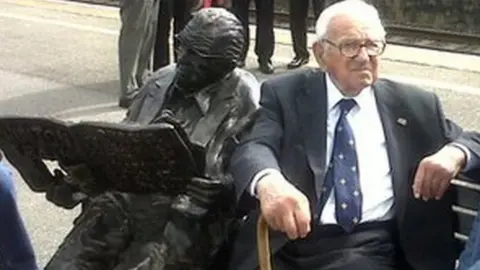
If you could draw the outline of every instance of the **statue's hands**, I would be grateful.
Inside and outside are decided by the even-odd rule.
[[[55,204],[55,205],[69,209],[73,208],[81,202],[89,197],[102,192],[92,184],[96,181],[95,180],[89,168],[84,163],[60,163],[59,165],[65,173],[58,169],[54,170],[54,181],[48,188],[46,192],[46,199]]]
[[[187,195],[192,198],[192,202],[197,204],[203,207],[209,208],[215,203],[222,193],[225,190],[226,186],[224,182],[216,179],[210,179],[197,177],[193,177],[190,183],[187,187]]]
[[[79,191],[81,191],[90,195],[96,195],[104,191],[100,189],[98,185],[95,184],[96,180],[91,171],[86,164],[82,163],[73,163],[69,164],[61,164],[62,169],[67,173],[65,178],[65,182],[74,186],[78,187]]]
[[[46,199],[56,205],[67,209],[71,209],[78,205],[82,201],[88,197],[83,193],[75,186],[68,183],[65,180],[67,176],[62,172],[58,169],[54,169],[54,182],[50,185],[48,187],[46,191]]]

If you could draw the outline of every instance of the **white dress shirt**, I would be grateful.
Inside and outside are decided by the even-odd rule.
[[[357,104],[347,115],[347,120],[351,127],[355,138],[358,161],[359,179],[361,190],[363,195],[362,214],[362,218],[360,222],[388,220],[393,217],[394,195],[391,174],[391,167],[389,163],[385,136],[372,87],[369,87],[362,90],[360,94],[354,98]],[[345,98],[332,81],[328,74],[326,80],[328,103],[326,162],[327,168],[330,161],[335,133],[334,130],[340,115],[340,110],[335,105],[343,98]],[[326,203],[322,213],[320,219],[323,224],[336,224],[335,211],[335,201],[332,188],[332,191]],[[267,174],[275,173],[282,174],[274,169],[264,169],[255,176],[250,187],[251,194],[255,195],[255,187],[258,181]]]

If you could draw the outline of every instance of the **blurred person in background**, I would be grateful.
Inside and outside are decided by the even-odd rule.
[[[0,239],[0,269],[5,270],[37,270],[35,255],[27,232],[17,206],[12,171],[6,165],[1,152],[0,153]]]
[[[307,48],[307,35],[309,8],[310,1],[312,2],[313,13],[315,20],[318,18],[325,4],[324,0],[289,0],[290,22],[290,28],[293,50],[295,55],[293,59],[287,66],[288,69],[292,69],[297,68],[304,65],[308,63],[310,55]]]
[[[274,67],[270,58],[273,56],[275,43],[273,22],[274,22],[274,0],[255,0],[256,23],[255,53],[256,53],[260,71],[265,74],[270,74],[274,73]],[[232,6],[231,10],[237,17],[241,21],[246,33],[247,42],[242,55],[242,60],[239,64],[239,68],[245,66],[245,61],[248,53],[250,37],[249,24],[249,12],[250,0],[232,0]]]
[[[152,64],[153,46],[154,46],[157,23],[158,9],[160,2],[165,2],[165,0],[119,0],[120,9],[121,29],[118,43],[119,55],[120,85],[121,92],[119,102],[119,106],[123,108],[128,108],[133,100],[138,90],[143,84],[143,82],[153,69]]]
[[[202,7],[203,1],[201,0],[161,0],[159,11],[157,25],[157,33],[155,42],[154,57],[154,71],[170,64],[170,40],[171,24],[173,19],[173,34],[174,36],[180,32],[191,18],[192,12]],[[174,37],[173,42],[173,46],[174,62],[176,62],[178,55],[177,56],[178,42]]]
[[[222,7],[227,8],[227,9],[231,7],[231,0],[204,0],[203,3],[203,8],[216,7]]]

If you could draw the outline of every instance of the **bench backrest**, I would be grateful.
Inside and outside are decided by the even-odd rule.
[[[478,211],[478,206],[480,202],[480,186],[479,182],[465,177],[460,177],[452,181],[452,183],[456,191],[456,198],[455,203],[452,207],[454,213],[456,217],[455,224],[456,228],[455,237],[457,240],[459,254],[463,250],[473,223]]]

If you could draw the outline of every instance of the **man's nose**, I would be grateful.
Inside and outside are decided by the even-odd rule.
[[[367,50],[367,48],[363,46],[364,47],[361,47],[359,51],[357,56],[356,57],[357,60],[367,61],[369,60],[369,56]]]

